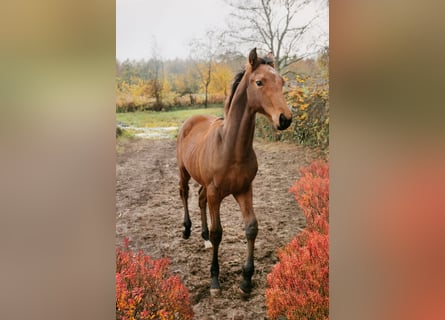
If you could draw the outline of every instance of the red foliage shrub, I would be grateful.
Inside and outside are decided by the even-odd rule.
[[[296,200],[306,217],[307,223],[306,231],[317,231],[324,234],[328,234],[329,224],[329,167],[327,163],[320,160],[318,160],[311,163],[310,165],[299,170],[300,174],[300,179],[298,179],[290,189],[290,192],[294,194]]]
[[[169,262],[167,258],[156,260],[152,259],[141,251],[135,254],[129,249],[129,240],[125,239],[123,248],[116,247],[116,318],[124,320],[147,319],[160,319],[164,320],[177,319],[193,319],[193,311],[191,307],[189,293],[186,287],[182,284],[177,276],[170,275],[168,271]]]
[[[299,234],[286,246],[278,251],[279,262],[267,277],[268,288],[266,290],[266,304],[268,317],[275,319],[283,317],[287,319],[308,319],[313,320],[328,319],[329,315],[329,254],[328,249],[329,245],[328,226],[329,210],[328,206],[329,200],[329,188],[328,165],[322,161],[317,161],[299,171],[302,177],[292,186],[291,190],[307,219],[307,228]]]
[[[329,279],[329,269],[328,236],[314,231],[310,232],[304,231],[290,242],[285,248],[279,251],[278,256],[280,261],[274,268],[267,278],[268,286],[266,290],[266,296],[267,314],[272,319],[276,319],[281,316],[285,316],[288,319],[328,319],[329,309]]]

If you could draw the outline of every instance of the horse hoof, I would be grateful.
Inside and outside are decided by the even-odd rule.
[[[217,288],[216,289],[212,288],[211,287],[210,292],[211,297],[216,297],[220,296],[221,293],[221,289]]]
[[[212,248],[212,245],[210,241],[209,240],[205,240],[204,243],[205,250],[206,249]]]
[[[251,294],[249,293],[244,292],[241,288],[242,287],[238,287],[238,289],[239,297],[244,300],[248,300],[251,296]]]
[[[183,237],[184,239],[188,239],[190,237],[191,231],[189,230],[184,230],[183,233]]]
[[[209,241],[209,232],[207,229],[206,231],[202,231],[201,234],[202,238],[206,241]]]
[[[251,293],[253,286],[250,284],[249,284],[242,282],[239,287],[241,291],[245,294],[247,294],[247,295]]]

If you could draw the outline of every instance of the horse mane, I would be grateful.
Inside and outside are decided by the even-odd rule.
[[[226,117],[227,115],[234,95],[238,86],[246,71],[247,70],[243,69],[236,74],[233,81],[231,89],[231,92],[228,98],[226,101],[224,108],[224,113]]]
[[[224,110],[224,114],[226,118],[231,106],[232,101],[235,93],[242,79],[246,72],[246,68],[244,68],[235,75],[232,85],[231,90],[231,92],[228,98],[225,103]],[[262,58],[258,58],[258,63],[261,64],[265,64],[274,67],[274,63],[273,59],[268,56],[266,56]]]

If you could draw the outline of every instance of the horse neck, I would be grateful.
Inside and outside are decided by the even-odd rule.
[[[250,157],[253,150],[253,142],[255,126],[255,113],[247,105],[247,81],[248,77],[245,75],[239,84],[232,100],[225,120],[223,138],[225,154],[229,159],[235,159],[235,161],[242,161],[245,159]]]

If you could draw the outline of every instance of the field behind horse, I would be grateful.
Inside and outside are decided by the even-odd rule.
[[[227,197],[223,202],[221,208],[221,219],[223,230],[223,237],[220,247],[220,279],[222,291],[220,296],[215,298],[210,296],[210,277],[211,249],[205,249],[201,236],[198,200],[198,184],[191,179],[189,205],[192,222],[192,233],[188,241],[182,238],[183,207],[179,196],[177,166],[175,154],[176,142],[170,139],[155,140],[143,139],[118,139],[117,146],[116,243],[120,245],[124,236],[131,240],[130,247],[136,250],[142,249],[153,258],[167,257],[171,260],[170,270],[179,277],[190,291],[196,319],[264,319],[266,314],[265,303],[266,276],[277,261],[276,250],[289,242],[305,225],[305,220],[289,190],[294,180],[298,178],[297,168],[308,164],[317,157],[316,153],[308,149],[297,145],[280,142],[267,142],[260,140],[254,141],[254,148],[258,156],[259,169],[253,184],[254,196],[254,208],[259,224],[259,231],[255,248],[255,273],[253,277],[254,287],[252,294],[247,298],[241,296],[238,286],[241,279],[241,268],[245,261],[247,251],[242,218],[238,206],[233,197]]]
[[[217,116],[223,116],[223,105],[218,105],[214,104],[206,108],[194,106],[189,108],[185,108],[175,109],[164,112],[151,111],[119,113],[116,114],[116,120],[136,127],[165,127],[178,126],[186,119],[194,115],[201,114],[207,114]]]

